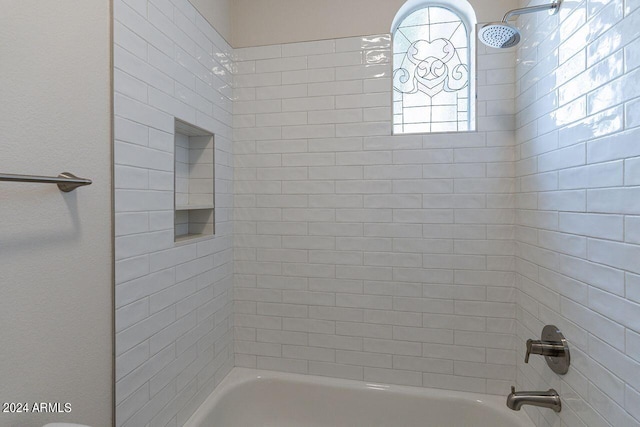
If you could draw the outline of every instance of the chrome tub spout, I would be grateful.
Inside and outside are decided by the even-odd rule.
[[[507,398],[507,406],[513,410],[519,411],[523,405],[528,405],[549,408],[557,412],[561,412],[561,402],[560,397],[554,388],[547,391],[524,391],[516,392],[515,387],[511,386],[511,392]]]

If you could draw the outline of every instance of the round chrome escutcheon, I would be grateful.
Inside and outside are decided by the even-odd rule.
[[[565,352],[561,355],[556,357],[552,356],[545,356],[545,359],[549,367],[556,373],[561,375],[566,374],[570,365],[570,354],[568,342],[563,335],[555,325],[546,325],[543,329],[541,336],[541,340],[562,343]]]

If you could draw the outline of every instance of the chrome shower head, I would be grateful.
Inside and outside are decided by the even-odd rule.
[[[520,31],[514,26],[508,24],[509,19],[515,16],[525,14],[538,12],[547,10],[551,14],[557,14],[563,0],[554,0],[549,4],[534,6],[511,10],[505,14],[502,22],[497,22],[486,24],[479,30],[478,37],[485,45],[495,48],[507,48],[512,47],[518,44],[521,38]]]
[[[490,47],[497,48],[509,48],[518,44],[521,38],[519,30],[505,22],[497,22],[495,23],[490,23],[485,25],[479,30],[478,35],[481,42]]]

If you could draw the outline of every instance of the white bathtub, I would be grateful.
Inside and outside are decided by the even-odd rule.
[[[505,406],[506,397],[423,388],[376,384],[357,381],[239,368],[234,368],[187,422],[184,427],[448,427],[533,427],[533,424],[523,411],[513,412]]]

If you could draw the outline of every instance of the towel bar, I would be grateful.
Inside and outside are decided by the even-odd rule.
[[[77,187],[89,185],[93,182],[90,179],[80,178],[68,172],[64,172],[55,177],[29,175],[7,174],[0,173],[0,181],[19,182],[26,182],[43,183],[56,184],[61,191],[66,192],[74,191]]]

